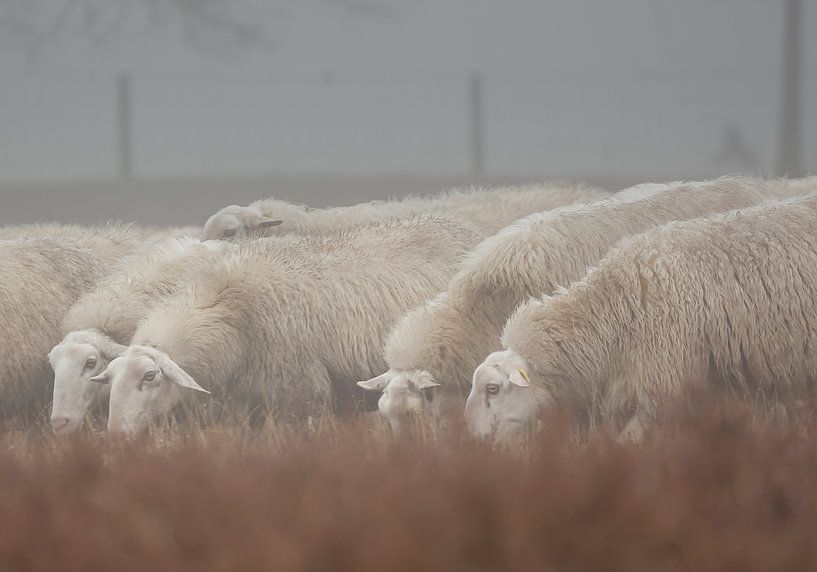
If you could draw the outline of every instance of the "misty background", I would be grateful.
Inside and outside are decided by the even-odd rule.
[[[737,172],[767,176],[817,173],[817,4],[811,0],[595,0],[589,1],[496,0],[46,0],[0,0],[0,224],[48,220],[89,223],[112,218],[155,224],[197,224],[220,207],[271,195],[316,206],[337,205],[473,183],[498,184],[547,179],[571,179],[617,188],[648,180],[699,179]]]

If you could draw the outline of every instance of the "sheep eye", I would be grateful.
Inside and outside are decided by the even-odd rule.
[[[486,392],[490,395],[495,395],[499,393],[499,389],[500,389],[499,385],[495,384],[488,384],[486,387]]]
[[[154,381],[157,372],[154,370],[145,373],[143,379],[145,381]]]
[[[237,232],[238,231],[234,228],[230,228],[232,229],[226,229],[224,230],[224,234],[225,238],[230,238],[235,236]]]
[[[91,357],[86,360],[85,364],[85,368],[89,370],[93,369],[97,364],[97,359],[93,357]]]

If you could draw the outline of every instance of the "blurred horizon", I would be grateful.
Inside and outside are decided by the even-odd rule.
[[[550,179],[582,180],[611,187],[644,181],[707,178],[735,172],[764,175],[817,173],[817,7],[807,1],[736,0],[572,2],[453,0],[444,4],[417,0],[328,0],[263,2],[252,0],[44,0],[36,4],[15,0],[0,0],[0,74],[0,187],[7,205],[26,190],[92,187],[103,193],[152,190],[157,196],[223,184],[226,203],[274,190],[286,198],[322,206],[414,192],[433,192],[432,184],[495,183]],[[799,41],[786,42],[785,30],[799,29]],[[330,180],[342,181],[334,192]]]

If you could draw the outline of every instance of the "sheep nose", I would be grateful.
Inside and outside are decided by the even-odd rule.
[[[67,429],[71,422],[70,418],[63,416],[51,416],[51,424],[53,429],[55,433],[60,433]]]

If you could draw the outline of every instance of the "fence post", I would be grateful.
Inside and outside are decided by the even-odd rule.
[[[802,64],[802,26],[801,22],[803,15],[802,0],[786,0],[784,7],[783,50],[783,75],[782,80],[779,134],[779,152],[777,168],[777,175],[781,176],[788,175],[792,177],[802,176],[801,154],[802,132],[801,124]]]
[[[484,124],[483,79],[480,73],[475,71],[471,75],[469,79],[470,132],[470,150],[471,176],[475,179],[482,179],[484,175]]]
[[[131,79],[127,73],[121,73],[117,78],[116,99],[118,162],[118,173],[121,179],[129,179],[133,177],[132,164],[132,112]]]

